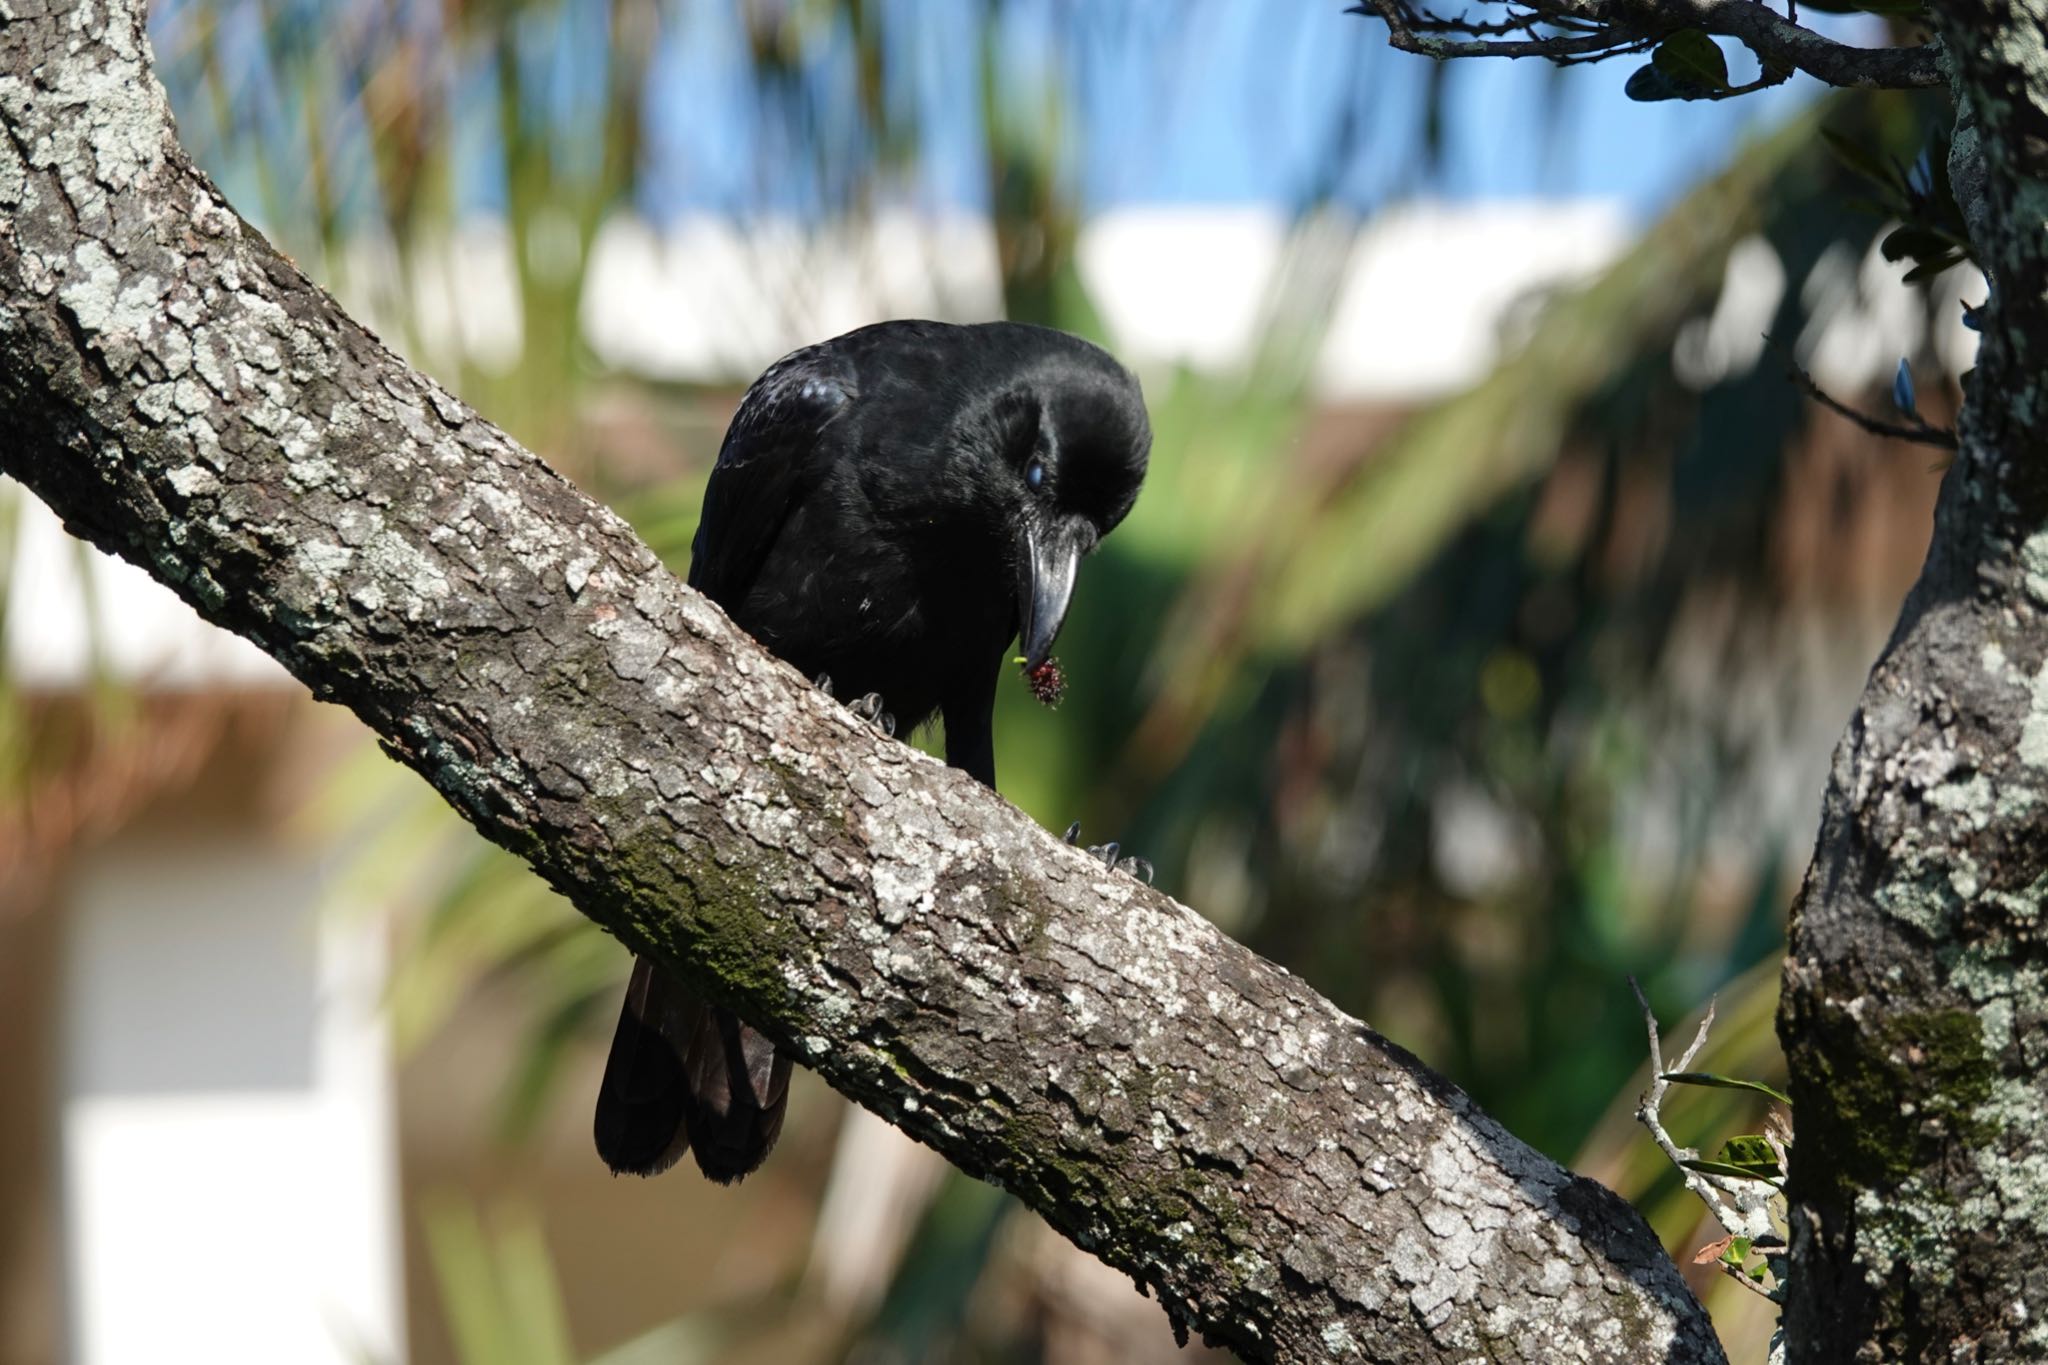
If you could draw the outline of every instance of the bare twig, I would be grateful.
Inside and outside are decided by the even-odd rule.
[[[1670,1086],[1668,1075],[1688,1070],[1705,1045],[1717,1011],[1711,999],[1693,1040],[1673,1065],[1665,1065],[1660,1034],[1655,1015],[1635,978],[1628,981],[1643,1013],[1652,1065],[1651,1084],[1639,1100],[1636,1115],[1687,1187],[1703,1204],[1729,1237],[1747,1237],[1753,1247],[1767,1247],[1780,1243],[1770,1205],[1777,1187],[1763,1181],[1712,1175],[1686,1165],[1700,1158],[1698,1150],[1679,1146],[1661,1123],[1660,1106]],[[1779,1292],[1752,1279],[1740,1265],[1717,1261],[1724,1273],[1750,1291],[1775,1302]],[[1776,1140],[1771,1145],[1783,1170],[1787,1155]],[[1776,1269],[1783,1261],[1768,1262],[1773,1266],[1773,1280],[1783,1283]]]
[[[1950,451],[1958,450],[1958,436],[1952,428],[1936,427],[1920,418],[1911,423],[1893,422],[1855,409],[1826,393],[1804,369],[1795,364],[1788,364],[1788,370],[1795,383],[1815,401],[1875,435],[1933,446]]]
[[[1810,398],[1874,435],[1932,446],[1954,452],[1958,447],[1958,437],[1953,428],[1937,427],[1912,413],[1908,422],[1894,422],[1856,409],[1827,393],[1775,338],[1766,334],[1765,341],[1784,358],[1789,376]]]

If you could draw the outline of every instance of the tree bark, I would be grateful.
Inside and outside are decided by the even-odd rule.
[[[179,148],[148,58],[141,0],[15,1],[0,31],[0,466],[45,499],[76,533],[147,568],[214,622],[255,640],[322,698],[348,706],[487,836],[524,857],[584,913],[766,1031],[837,1087],[975,1174],[1009,1188],[1077,1243],[1157,1293],[1176,1319],[1258,1360],[1712,1360],[1721,1357],[1708,1322],[1647,1227],[1624,1202],[1520,1144],[1440,1077],[1187,909],[1064,846],[970,780],[868,729],[763,651],[663,569],[624,524],[384,348],[238,218]]]
[[[1816,853],[1793,915],[1779,1026],[1791,1066],[1797,1141],[1790,1176],[1794,1250],[1786,1326],[1793,1361],[1981,1361],[2048,1358],[2048,991],[2048,939],[2041,919],[2048,874],[2048,304],[2048,0],[1941,0],[1935,7],[1958,111],[1950,174],[1992,287],[1959,427],[1960,449],[1942,487],[1929,559],[1835,756]]]

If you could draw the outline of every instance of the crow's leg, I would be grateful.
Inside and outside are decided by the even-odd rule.
[[[1121,870],[1149,885],[1153,882],[1155,868],[1149,860],[1139,856],[1122,854],[1119,842],[1112,841],[1102,845],[1086,846],[1085,851],[1091,855],[1099,858],[1112,870]],[[1080,835],[1080,824],[1077,820],[1069,826],[1062,837],[1066,844],[1077,846]]]

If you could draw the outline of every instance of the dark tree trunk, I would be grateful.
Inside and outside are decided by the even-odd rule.
[[[1939,1],[1936,8],[1959,112],[1950,172],[1992,287],[1976,370],[1967,378],[1958,455],[1944,482],[1929,560],[1836,755],[1815,856],[1793,916],[1779,1027],[1790,1061],[1797,1136],[1792,1167],[1793,1275],[1786,1322],[1793,1361],[2048,1360],[2048,928],[2042,920],[2048,877],[2048,50],[2045,0]]]

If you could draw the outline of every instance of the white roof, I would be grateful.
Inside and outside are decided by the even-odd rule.
[[[1348,223],[1315,222],[1297,235],[1284,215],[1264,207],[1132,207],[1103,213],[1081,229],[1076,252],[1080,275],[1122,358],[1141,370],[1180,365],[1215,372],[1246,367],[1276,305],[1307,283],[1311,315],[1335,303],[1313,373],[1315,390],[1328,401],[1412,401],[1456,389],[1480,377],[1498,356],[1501,320],[1531,292],[1597,271],[1627,243],[1631,229],[1617,204],[1531,200],[1488,204],[1417,203],[1382,214],[1355,231]],[[742,383],[788,350],[879,317],[927,315],[962,320],[1000,316],[1000,286],[994,232],[983,219],[893,213],[862,226],[803,232],[786,223],[745,225],[711,217],[684,218],[664,232],[631,215],[611,219],[595,239],[583,303],[583,331],[599,358],[613,368],[667,380]],[[467,261],[508,249],[498,228],[479,225],[450,258]]]

